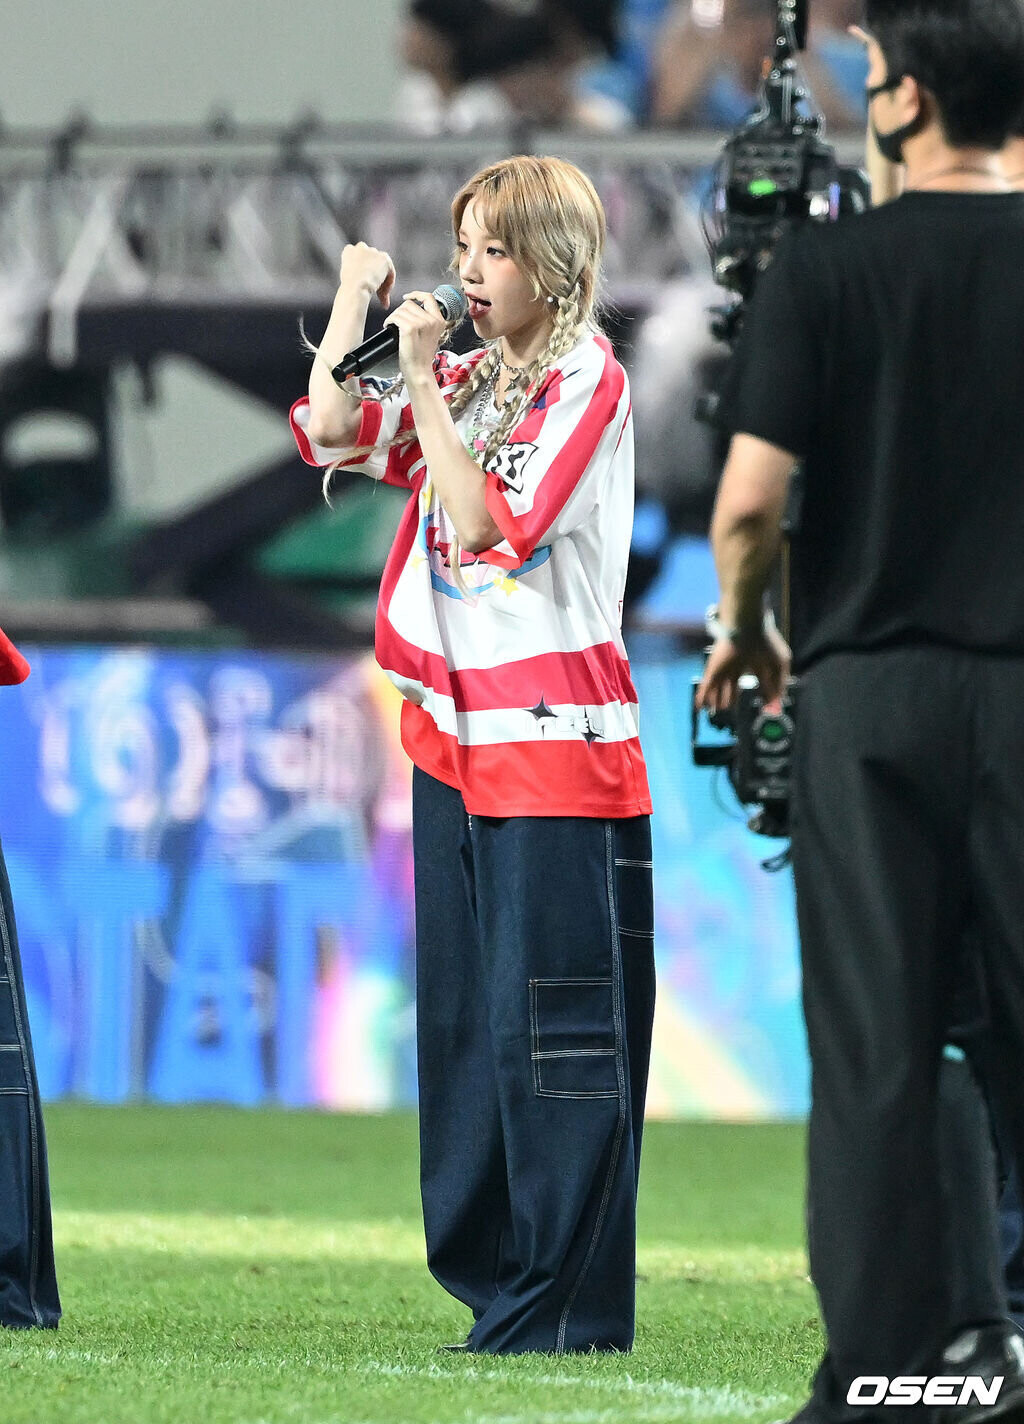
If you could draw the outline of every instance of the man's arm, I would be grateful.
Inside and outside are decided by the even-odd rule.
[[[734,436],[719,489],[711,529],[711,540],[720,586],[719,621],[733,636],[721,636],[715,643],[700,686],[699,703],[712,711],[727,709],[735,701],[737,678],[746,671],[757,675],[766,702],[781,694],[789,669],[790,651],[778,633],[764,625],[764,596],[779,549],[781,524],[791,475],[797,460],[793,454],[754,436],[740,433]]]

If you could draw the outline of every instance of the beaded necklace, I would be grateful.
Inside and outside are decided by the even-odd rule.
[[[505,406],[498,407],[495,403],[495,393],[498,375],[496,370],[481,387],[475,402],[465,443],[471,454],[478,455],[485,451],[490,437],[503,415]]]

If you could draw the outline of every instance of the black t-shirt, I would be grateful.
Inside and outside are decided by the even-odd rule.
[[[793,647],[798,670],[831,651],[927,642],[981,651],[1024,653],[1024,195],[912,192],[892,203],[826,227],[808,223],[784,238],[754,297],[723,403],[724,423],[803,457],[802,510],[793,543]]]

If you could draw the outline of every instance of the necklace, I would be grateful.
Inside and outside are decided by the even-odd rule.
[[[930,183],[940,178],[957,174],[972,175],[979,175],[994,181],[1004,187],[1008,186],[1008,180],[1001,174],[995,173],[989,168],[978,165],[956,165],[927,176],[914,185],[914,190],[921,191],[924,183]]]
[[[470,453],[476,455],[482,454],[486,449],[488,438],[496,423],[497,413],[493,404],[498,372],[494,372],[482,385],[473,407],[469,430],[466,439],[466,444]]]
[[[514,377],[523,374],[527,368],[524,366],[513,366],[508,363],[502,358],[500,358],[500,365],[502,369]]]

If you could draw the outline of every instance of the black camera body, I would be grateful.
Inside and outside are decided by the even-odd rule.
[[[744,806],[758,808],[747,824],[751,831],[772,838],[787,838],[790,832],[789,806],[799,687],[798,679],[791,679],[780,702],[765,706],[756,677],[749,675],[740,678],[737,700],[729,712],[708,714],[709,724],[718,731],[730,734],[729,741],[701,741],[700,712],[697,703],[698,678],[693,680],[691,708],[691,740],[693,763],[698,766],[725,767],[737,799]]]
[[[735,295],[733,303],[713,309],[711,333],[733,347],[738,339],[747,305],[785,230],[807,221],[831,222],[871,206],[868,177],[858,169],[840,166],[835,150],[824,141],[824,121],[801,82],[795,55],[805,47],[809,0],[776,0],[775,48],[759,91],[758,106],[727,141],[718,164],[706,231],[716,282]],[[757,809],[747,822],[752,832],[782,839],[789,835],[790,782],[799,690],[798,681],[790,681],[780,705],[766,709],[755,677],[740,679],[737,702],[728,714],[711,715],[710,724],[731,739],[717,743],[701,741],[699,712],[695,699],[692,708],[692,754],[695,765],[725,767],[739,803]],[[717,395],[701,400],[697,414],[716,425]],[[784,855],[768,865],[772,869],[785,862]]]
[[[809,0],[777,0],[775,48],[760,88],[758,106],[725,144],[718,166],[711,205],[708,239],[716,282],[739,297],[738,303],[718,310],[712,333],[731,344],[739,333],[745,306],[786,228],[808,220],[826,222],[869,207],[870,193],[866,176],[858,169],[840,166],[834,149],[823,140],[824,122],[801,83],[795,54],[805,47]]]
[[[840,213],[843,189],[842,173],[833,150],[819,139],[815,126],[798,121],[787,124],[769,116],[727,141],[722,161],[724,166],[717,200],[726,214],[721,233],[713,245],[713,268],[716,282],[746,300],[752,295],[758,276],[766,270],[778,241],[788,227],[803,220],[834,221]],[[730,332],[721,333],[728,341]]]

